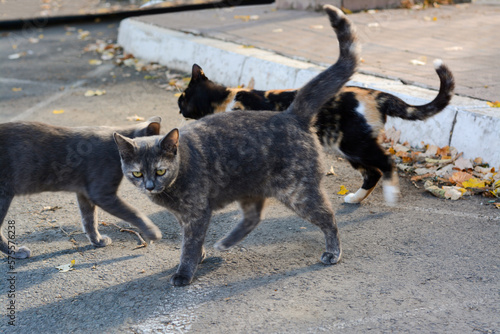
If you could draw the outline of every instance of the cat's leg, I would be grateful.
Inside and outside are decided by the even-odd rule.
[[[384,154],[384,157],[381,157],[381,162],[378,168],[382,171],[383,179],[383,192],[385,200],[388,205],[392,206],[396,205],[400,195],[399,183],[399,179],[398,175],[397,170],[394,166],[392,158],[389,156]]]
[[[266,198],[261,198],[259,199],[247,199],[239,201],[243,217],[239,223],[222,239],[217,242],[213,247],[220,251],[226,251],[238,243],[257,227],[261,220],[263,215],[263,209],[265,205]]]
[[[13,236],[12,240],[6,238],[3,234],[2,229],[2,225],[6,216],[8,210],[14,196],[3,194],[0,197],[0,251],[13,258],[21,259],[30,257],[31,251],[27,247],[23,246],[19,247],[13,243],[15,238],[15,225],[11,224],[7,224],[7,236]]]
[[[373,190],[382,176],[383,180],[383,185],[384,197],[387,204],[392,205],[396,204],[399,194],[399,182],[397,172],[394,168],[392,158],[384,152],[384,150],[374,141],[363,150],[367,153],[362,157],[358,157],[356,158],[362,162],[354,162],[350,160],[352,166],[360,171],[364,179],[362,187],[355,194],[349,194],[343,199],[347,203],[359,203],[369,195]]]
[[[101,194],[90,196],[91,201],[109,213],[139,228],[146,238],[153,241],[156,240],[161,239],[162,234],[158,227],[147,217],[136,209],[126,203],[114,193],[112,194]]]
[[[203,245],[210,220],[211,214],[209,210],[193,212],[193,210],[189,210],[190,212],[178,218],[183,230],[183,241],[179,267],[177,268],[176,272],[170,279],[170,283],[175,286],[184,286],[190,284],[196,271],[198,265],[204,257],[204,249]]]
[[[386,154],[382,148],[378,145],[371,149],[371,154],[370,159],[365,161],[366,165],[370,166],[373,170],[378,169],[382,174],[382,178],[383,192],[386,203],[391,206],[396,204],[400,193],[399,188],[399,180],[398,176],[397,171],[394,167],[393,161],[391,156]]]
[[[377,169],[367,166],[362,166],[356,167],[363,177],[363,183],[361,187],[354,193],[350,193],[343,198],[346,203],[355,204],[359,203],[367,197],[374,189],[376,185],[381,177],[381,172]]]
[[[294,211],[302,218],[319,227],[325,235],[326,250],[321,257],[321,262],[325,264],[334,264],[340,261],[342,253],[338,230],[333,210],[324,192],[319,185],[309,184],[300,184],[293,189],[285,191],[287,198],[279,198],[283,203]]]
[[[105,235],[101,235],[98,230],[97,210],[95,204],[90,201],[85,195],[78,193],[77,198],[81,215],[83,229],[87,236],[90,242],[95,246],[99,247],[103,247],[108,245],[112,243],[112,239]]]

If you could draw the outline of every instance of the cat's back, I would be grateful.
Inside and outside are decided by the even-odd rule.
[[[119,171],[119,157],[113,142],[111,129],[97,127],[93,128],[78,127],[74,128],[56,126],[35,122],[10,122],[0,124],[0,167],[3,171],[2,182],[11,184],[17,194],[24,194],[44,191],[67,190],[73,190],[86,183],[89,175],[96,175],[110,169],[115,169]]]

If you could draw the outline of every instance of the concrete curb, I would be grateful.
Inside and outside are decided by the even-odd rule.
[[[173,69],[190,73],[193,62],[203,67],[209,79],[228,86],[236,86],[242,83],[247,83],[254,77],[256,89],[272,89],[299,88],[325,68],[302,61],[292,59],[267,51],[254,48],[249,48],[233,43],[194,35],[151,25],[131,18],[122,21],[119,28],[118,42],[126,51],[142,59],[159,63]],[[465,153],[463,157],[470,158],[481,157],[492,166],[500,166],[500,116],[494,114],[484,101],[465,97],[455,96],[451,105],[439,114],[425,121],[416,121],[412,122],[390,117],[385,128],[394,127],[402,132],[401,141],[406,141],[415,146],[421,146],[422,142],[441,146],[450,145]],[[423,104],[435,98],[436,91],[414,86],[406,85],[397,80],[393,80],[357,73],[348,84],[381,90],[396,95],[411,104]],[[430,66],[426,70],[435,71]]]

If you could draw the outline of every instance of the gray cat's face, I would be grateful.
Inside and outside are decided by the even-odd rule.
[[[165,136],[131,139],[116,133],[114,135],[115,141],[118,147],[121,159],[123,172],[126,178],[142,191],[148,194],[159,194],[173,183],[178,175],[179,157],[177,153],[179,131],[175,129]]]

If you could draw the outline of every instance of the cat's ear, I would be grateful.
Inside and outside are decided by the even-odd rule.
[[[174,128],[176,129],[171,130],[160,142],[159,144],[162,150],[163,150],[168,153],[175,155],[177,154],[177,150],[179,138],[179,133],[178,129]]]
[[[192,73],[191,80],[196,81],[208,80],[204,73],[201,67],[196,64],[194,64],[192,68]]]
[[[127,160],[132,157],[133,157],[135,150],[136,146],[132,140],[115,132],[113,135],[114,139],[119,151],[119,153],[122,158],[122,159]]]
[[[147,125],[146,130],[146,136],[150,136],[159,135],[160,133],[160,126],[161,118],[157,116],[152,118],[151,118],[147,121],[151,122]]]

